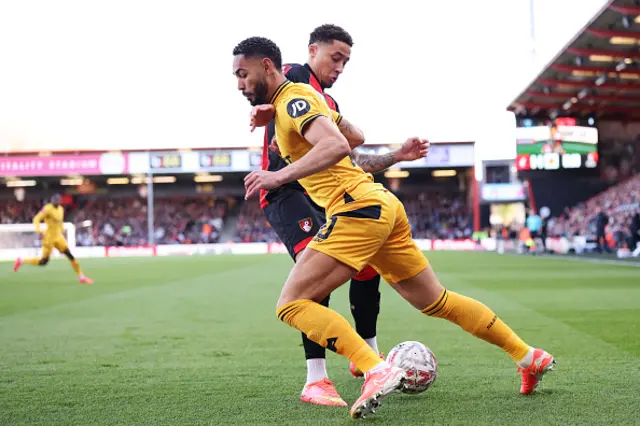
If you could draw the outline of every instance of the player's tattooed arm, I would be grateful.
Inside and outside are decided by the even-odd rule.
[[[429,146],[428,140],[415,137],[407,139],[399,149],[383,155],[369,154],[362,153],[355,150],[351,152],[351,159],[367,173],[376,173],[385,170],[399,162],[408,161],[413,161],[424,157],[428,154]]]
[[[391,152],[383,155],[371,154],[365,154],[355,150],[351,152],[351,157],[354,163],[361,167],[366,173],[377,173],[387,169],[399,161],[395,158],[395,152]]]
[[[365,139],[364,134],[361,129],[351,123],[345,118],[341,117],[339,122],[338,127],[340,131],[347,140],[352,150],[353,149],[365,143]]]

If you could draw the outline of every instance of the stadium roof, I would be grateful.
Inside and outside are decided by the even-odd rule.
[[[534,81],[506,108],[521,117],[552,117],[565,115],[632,120],[640,120],[640,5],[634,0],[610,0],[595,16],[544,68]]]

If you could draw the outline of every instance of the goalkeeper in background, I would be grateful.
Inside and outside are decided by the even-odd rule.
[[[42,242],[42,251],[41,258],[17,259],[14,266],[14,271],[17,272],[23,264],[27,264],[44,266],[48,263],[53,248],[66,255],[70,262],[74,270],[78,275],[80,284],[93,284],[93,280],[87,277],[83,274],[79,264],[70,251],[66,240],[63,234],[64,209],[61,205],[61,197],[58,193],[51,198],[51,202],[43,207],[33,220],[36,230]],[[43,220],[46,225],[46,230],[42,233],[40,224]]]

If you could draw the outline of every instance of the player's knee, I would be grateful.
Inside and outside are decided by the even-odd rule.
[[[278,312],[286,305],[296,300],[297,299],[288,297],[284,294],[282,294],[278,300],[276,308],[277,313]]]
[[[284,306],[292,302],[306,298],[309,299],[309,297],[304,297],[300,290],[301,286],[294,277],[293,282],[290,277],[285,284],[279,297],[277,304],[277,310]]]
[[[276,309],[276,314],[279,320],[290,325],[293,317],[295,317],[296,312],[300,306],[300,304],[292,303],[297,300],[293,300],[287,301],[287,299],[281,297],[278,301]]]
[[[68,249],[64,251],[64,253],[68,259],[72,261],[73,260],[75,260],[74,256],[71,253],[69,249]]]
[[[41,266],[45,266],[49,261],[49,258],[47,257],[45,258],[41,258],[39,262],[40,267]]]

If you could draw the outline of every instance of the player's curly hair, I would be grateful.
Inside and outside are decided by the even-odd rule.
[[[277,69],[282,69],[282,58],[280,49],[274,42],[269,39],[262,37],[251,37],[242,41],[234,48],[233,53],[234,56],[239,55],[243,55],[249,57],[262,59],[263,58],[269,58]]]
[[[322,42],[326,43],[334,41],[334,40],[343,42],[351,47],[353,46],[353,40],[351,36],[347,31],[340,27],[336,25],[330,24],[325,24],[314,29],[310,36],[309,45],[314,44],[312,43]]]

